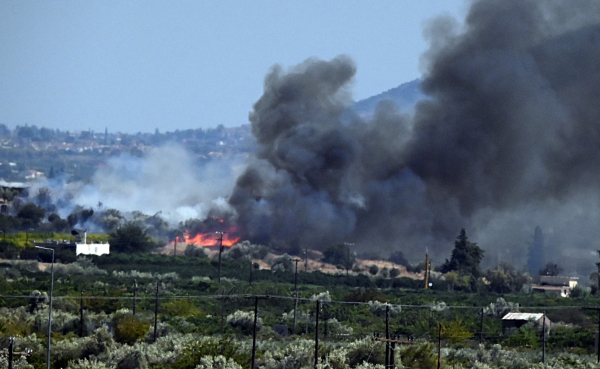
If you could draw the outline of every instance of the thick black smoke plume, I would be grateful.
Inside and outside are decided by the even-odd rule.
[[[442,18],[432,21],[427,31],[432,47],[423,57],[425,76],[421,87],[429,98],[419,104],[413,117],[399,115],[391,105],[381,104],[372,122],[343,122],[340,118],[350,102],[349,88],[356,68],[351,60],[342,56],[329,61],[310,60],[286,72],[276,66],[266,77],[264,94],[256,103],[249,119],[261,149],[238,181],[229,202],[237,211],[239,224],[251,238],[262,241],[273,238],[315,246],[350,240],[363,246],[390,250],[403,247],[413,251],[428,248],[446,253],[461,227],[474,230],[482,247],[511,249],[517,256],[524,256],[536,224],[546,228],[549,240],[555,234],[554,247],[592,250],[598,232],[583,229],[598,219],[598,193],[600,175],[600,3],[593,1],[482,0],[473,3],[462,29],[452,19]]]

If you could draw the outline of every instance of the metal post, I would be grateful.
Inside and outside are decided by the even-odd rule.
[[[158,308],[159,300],[158,302],[159,284],[161,282],[157,281],[155,296],[155,303],[154,322],[154,331],[153,342],[156,342],[157,338],[157,322]]]
[[[542,363],[545,363],[546,345],[546,319],[545,308],[543,311],[543,323],[542,327],[543,337],[543,348]]]
[[[83,311],[83,290],[81,291],[80,302],[80,337],[83,337],[83,328],[84,324]]]
[[[218,283],[220,286],[221,278],[221,267],[222,257],[223,247],[222,243],[223,237],[224,232],[217,231],[216,233],[221,235],[220,236],[219,240],[220,242],[219,250],[218,267]]]
[[[298,276],[298,265],[299,259],[295,259],[295,283],[294,281],[295,287],[295,302],[294,311],[293,328],[292,332],[295,336],[296,332],[297,319],[298,299],[297,278]]]
[[[483,332],[484,314],[484,308],[481,308],[480,327],[480,344],[483,344]]]
[[[137,280],[134,280],[134,287],[133,304],[133,315],[136,315],[136,306],[137,288]]]
[[[8,362],[8,369],[12,369],[13,368],[14,352],[14,344],[15,338],[10,336],[9,341]]]
[[[50,369],[50,364],[51,342],[51,335],[52,313],[52,308],[53,286],[54,260],[54,249],[39,246],[35,246],[36,248],[46,250],[52,251],[51,275],[51,285],[49,303],[49,314],[48,331],[47,354],[47,369]]]
[[[389,335],[389,322],[390,310],[390,306],[388,303],[386,306],[386,313],[385,318],[386,330],[385,335],[386,333],[386,340],[389,340],[390,336]],[[388,341],[386,341],[385,344],[386,345],[385,350],[385,368],[388,369],[389,365],[390,346]]]
[[[315,352],[314,365],[315,369],[317,368],[318,363],[318,359],[319,339],[319,318],[320,304],[320,300],[317,299],[316,304],[316,320],[315,341]]]
[[[254,315],[253,336],[252,356],[251,361],[251,369],[255,369],[255,363],[256,343],[257,326],[258,312],[258,297],[255,297],[255,306]]]

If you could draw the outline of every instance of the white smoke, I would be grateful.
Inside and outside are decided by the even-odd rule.
[[[231,212],[226,200],[231,192],[237,177],[246,168],[245,159],[241,157],[228,157],[212,160],[199,164],[195,163],[190,153],[178,145],[170,144],[165,146],[151,149],[142,158],[125,154],[109,159],[104,166],[95,173],[90,183],[71,184],[70,189],[74,204],[86,207],[97,208],[101,203],[103,208],[113,208],[123,212],[139,211],[145,214],[155,214],[160,212],[160,216],[172,225],[191,218],[204,219],[212,208]]]

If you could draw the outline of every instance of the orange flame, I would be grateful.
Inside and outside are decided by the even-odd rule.
[[[198,233],[195,237],[190,237],[189,231],[186,231],[184,235],[185,242],[188,244],[195,244],[201,246],[218,246],[220,242],[220,234],[214,233]],[[225,247],[231,247],[239,242],[240,238],[230,234],[224,232],[223,236],[222,245]]]

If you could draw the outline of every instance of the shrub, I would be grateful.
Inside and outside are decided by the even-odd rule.
[[[361,340],[355,341],[349,345],[347,353],[347,364],[351,367],[355,367],[360,364],[366,363],[375,364],[383,364],[385,359],[385,347],[382,343],[376,342],[372,337],[368,337]]]
[[[392,268],[389,273],[389,275],[391,278],[395,278],[399,276],[400,274],[400,270],[397,268]]]
[[[201,358],[199,364],[194,369],[242,369],[243,367],[237,363],[231,358],[228,359],[222,355],[214,356],[215,357],[208,355]]]
[[[442,323],[442,338],[446,340],[451,343],[458,343],[463,341],[472,337],[473,335],[469,330],[467,325],[461,319],[457,319],[450,322],[446,322]]]
[[[148,363],[145,357],[139,350],[135,350],[130,352],[117,363],[117,369],[148,369]]]
[[[19,253],[17,245],[11,242],[5,241],[0,241],[0,258],[7,259],[15,259]]]
[[[194,244],[188,244],[184,252],[184,255],[188,257],[204,258],[208,258],[208,255],[204,248],[196,245]]]
[[[331,302],[331,297],[329,291],[327,291],[311,296],[311,300],[315,301],[318,300],[322,302]]]
[[[202,359],[207,356],[222,356],[228,359],[232,359],[237,364],[249,362],[251,356],[247,347],[242,342],[225,337],[218,338],[210,337],[203,337],[198,340],[187,344],[175,361],[167,367],[171,369],[184,369],[193,368],[197,365],[202,364]]]
[[[116,313],[113,319],[114,331],[114,337],[117,342],[131,345],[140,339],[144,338],[148,331],[150,326],[148,322],[143,321],[134,315],[122,313]]]
[[[379,271],[379,267],[376,265],[374,264],[369,267],[369,273],[372,275],[377,275],[377,274]]]
[[[576,286],[571,290],[570,297],[575,298],[584,298],[588,297],[590,293],[589,290],[580,286]]]
[[[538,348],[539,346],[538,338],[536,334],[536,329],[534,323],[527,323],[514,332],[504,341],[504,345],[515,347],[532,348]]]
[[[67,369],[102,369],[109,368],[104,363],[99,361],[95,358],[91,358],[93,359],[83,359],[70,361],[67,367]]]
[[[265,246],[252,244],[248,241],[243,241],[233,246],[226,251],[222,256],[233,260],[252,259],[263,259],[268,255],[268,250]]]
[[[103,326],[95,331],[90,337],[87,337],[82,349],[81,354],[82,357],[85,358],[92,356],[97,356],[103,353],[108,351],[115,343],[112,336],[108,331],[107,326]]]
[[[59,264],[55,265],[55,273],[59,275],[104,275],[108,273],[104,270],[99,268],[89,259],[85,257],[80,257],[74,262],[70,264],[64,265]]]
[[[293,259],[290,255],[286,254],[284,254],[280,256],[275,258],[271,261],[271,270],[274,272],[279,271],[290,272],[294,272],[294,264]]]
[[[432,369],[437,368],[437,357],[435,353],[435,348],[433,344],[429,342],[425,343],[405,346],[401,350],[401,361],[404,366],[409,368]]]
[[[35,290],[30,293],[29,298],[29,311],[30,313],[34,313],[44,307],[48,300],[48,296],[46,292],[41,292],[37,290]]]
[[[240,328],[244,334],[249,334],[253,332],[254,322],[254,312],[249,312],[238,310],[236,312],[227,316],[226,320],[228,324],[235,328]],[[262,319],[259,317],[257,320],[257,332],[262,326]]]
[[[389,306],[390,316],[398,315],[401,311],[401,306],[397,305],[392,305],[388,303],[384,303],[377,301],[369,301],[367,306],[370,312],[379,317],[385,317],[386,313],[386,310]]]

